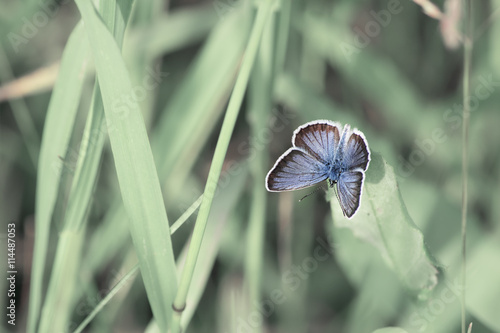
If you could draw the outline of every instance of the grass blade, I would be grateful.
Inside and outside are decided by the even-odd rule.
[[[42,312],[39,331],[44,332],[64,330],[71,315],[74,287],[77,274],[77,268],[79,268],[82,241],[76,242],[85,236],[85,228],[81,228],[85,221],[86,216],[92,201],[92,194],[97,181],[100,161],[105,140],[105,134],[102,130],[104,126],[104,113],[99,86],[96,80],[92,102],[78,156],[77,164],[69,197],[63,227],[55,256],[56,260],[52,272]],[[121,7],[117,7],[117,3],[101,3],[101,10],[103,19],[114,32],[120,44],[123,39],[126,23],[132,2],[123,2]],[[121,16],[121,10],[125,11],[125,17]],[[92,137],[92,134],[97,134],[97,137]]]
[[[61,173],[59,156],[65,156],[70,139],[77,110],[83,83],[88,54],[88,44],[84,38],[82,25],[78,25],[70,36],[61,61],[60,73],[55,86],[48,110],[43,133],[38,169],[36,203],[35,213],[36,217],[35,240],[33,255],[32,278],[31,284],[27,332],[31,333],[35,332],[41,304],[43,281],[43,275],[48,245],[49,232],[53,211],[57,196],[59,180]]]
[[[463,64],[463,101],[462,118],[464,119],[462,123],[462,199],[461,222],[461,232],[462,262],[461,281],[463,289],[461,297],[461,332],[465,333],[467,329],[466,324],[466,237],[467,217],[468,195],[468,150],[469,138],[470,104],[469,100],[471,95],[470,86],[471,63],[473,44],[472,17],[472,0],[465,0],[465,16],[464,14],[465,25],[464,57]]]
[[[139,260],[141,272],[153,313],[163,331],[166,330],[172,311],[171,305],[175,294],[177,285],[174,260],[168,221],[163,203],[159,181],[140,108],[135,100],[131,99],[126,104],[123,99],[132,93],[132,85],[118,46],[113,37],[106,28],[90,2],[84,1],[76,1],[82,16],[94,59],[99,80],[114,160],[123,201],[130,223],[131,234]]]
[[[83,331],[83,330],[101,310],[104,306],[110,302],[114,295],[120,291],[122,287],[126,285],[129,281],[129,280],[134,278],[139,268],[139,265],[137,265],[127,273],[112,289],[99,303],[92,311],[84,320],[75,330],[74,333],[78,333]]]
[[[273,63],[274,59],[274,40],[275,16],[273,15],[268,21],[264,31],[251,80],[249,92],[249,112],[247,117],[250,124],[252,140],[250,144],[253,147],[261,147],[256,149],[250,160],[250,168],[253,186],[251,196],[249,219],[247,233],[245,267],[246,274],[245,281],[248,285],[248,291],[250,299],[250,304],[256,304],[260,299],[263,274],[262,270],[264,255],[265,228],[267,201],[267,192],[263,183],[268,167],[268,154],[264,147],[260,134],[269,124],[269,117],[272,106],[272,96],[274,77]]]
[[[246,50],[242,65],[231,96],[225,117],[215,151],[208,177],[200,210],[194,229],[190,247],[187,255],[186,266],[181,277],[178,294],[177,294],[173,305],[176,310],[173,320],[172,333],[177,333],[181,331],[180,326],[182,309],[184,309],[186,300],[203,237],[206,225],[222,168],[223,163],[243,98],[260,42],[261,36],[266,22],[271,10],[272,1],[263,1],[259,6],[257,15]]]

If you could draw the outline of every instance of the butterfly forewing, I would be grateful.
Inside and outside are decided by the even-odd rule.
[[[325,170],[325,166],[316,159],[305,152],[295,148],[291,148],[281,156],[266,177],[266,186],[268,191],[286,191],[299,189],[317,184],[327,178],[327,170]]]
[[[370,160],[370,152],[363,136],[359,132],[355,130],[350,136],[347,142],[346,146],[343,151],[343,158],[344,164],[347,168],[349,170],[357,169],[358,168],[364,171],[367,169],[368,164]]]
[[[293,145],[303,150],[316,159],[324,164],[333,161],[340,137],[339,125],[329,121],[323,120],[325,121],[316,121],[304,124],[295,131],[292,141]]]
[[[347,171],[341,174],[337,183],[338,194],[339,202],[345,216],[349,218],[352,217],[359,207],[362,189],[361,189],[364,176],[363,171],[357,170],[359,171]]]

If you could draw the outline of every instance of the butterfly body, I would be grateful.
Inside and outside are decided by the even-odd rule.
[[[317,120],[303,125],[296,129],[292,138],[293,147],[287,150],[277,161],[266,177],[266,187],[268,191],[275,192],[295,190],[311,186],[327,180],[331,187],[336,186],[339,202],[345,216],[351,218],[359,207],[365,170],[366,172],[370,159],[370,152],[364,135],[356,129],[352,130],[349,125],[345,125],[342,131],[340,124],[326,120]]]

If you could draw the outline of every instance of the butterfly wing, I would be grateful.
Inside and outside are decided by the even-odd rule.
[[[290,148],[278,159],[274,166],[269,172],[266,178],[266,187],[268,191],[274,192],[295,190],[311,186],[323,181],[327,178],[327,170],[325,165],[312,156],[303,151],[296,148]]]
[[[355,129],[351,134],[348,140],[346,145],[343,150],[343,162],[347,169],[348,170],[361,169],[364,171],[367,169],[370,158],[370,152],[365,138],[363,134]]]
[[[319,120],[307,123],[306,123],[295,130],[292,140],[293,145],[306,152],[313,157],[324,164],[325,164],[334,160],[336,150],[338,146],[340,138],[340,125],[331,121],[323,120]]]
[[[346,217],[351,218],[359,208],[362,189],[362,185],[364,178],[364,173],[359,169],[356,171],[346,171],[341,174],[337,183],[338,194],[339,202],[343,212]]]

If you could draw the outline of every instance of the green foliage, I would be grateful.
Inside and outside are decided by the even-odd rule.
[[[76,1],[50,5],[34,1],[4,6],[1,23],[0,152],[1,220],[16,224],[16,326],[1,323],[14,332],[101,332],[118,331],[127,324],[147,332],[370,332],[376,333],[457,332],[461,329],[461,299],[465,296],[466,323],[473,322],[472,333],[500,332],[500,270],[497,263],[500,253],[500,157],[498,153],[500,88],[499,23],[496,15],[489,16],[491,4],[473,3],[475,33],[470,79],[463,81],[463,52],[445,48],[439,22],[425,15],[415,2],[222,0],[199,1],[150,1]],[[358,128],[365,134],[372,153],[359,211],[350,221],[343,216],[333,190],[321,191],[298,202],[314,188],[284,193],[268,193],[264,186],[265,175],[277,158],[290,147],[293,130],[303,122],[326,118]],[[463,84],[470,89],[470,105],[466,286],[461,285],[462,119]],[[3,278],[2,291],[10,287]],[[5,257],[0,266],[8,271]]]
[[[363,241],[372,245],[387,264],[397,275],[408,289],[420,293],[426,293],[434,288],[437,283],[437,271],[427,253],[423,239],[423,235],[414,223],[408,213],[398,188],[395,174],[393,168],[388,165],[378,153],[372,153],[372,158],[366,176],[362,199],[363,204],[351,221],[344,217],[339,207],[335,195],[329,194],[335,227],[351,229],[354,235]]]

